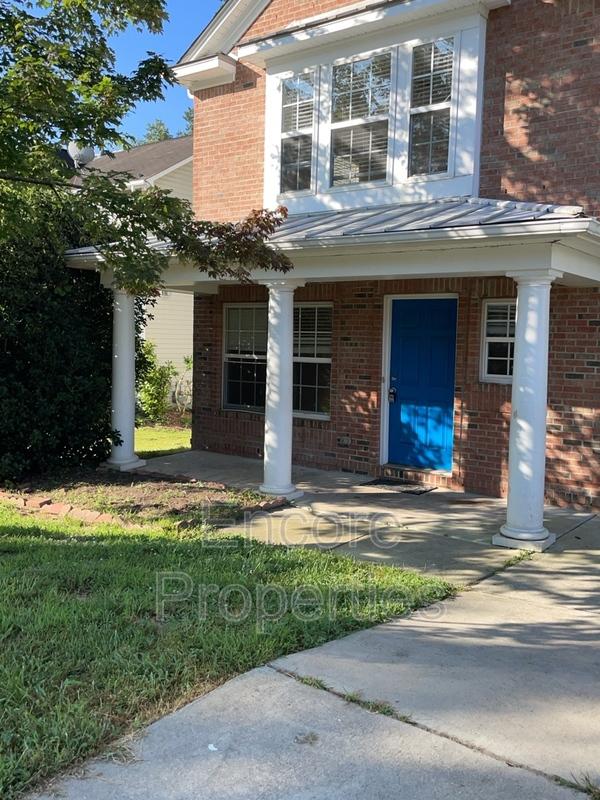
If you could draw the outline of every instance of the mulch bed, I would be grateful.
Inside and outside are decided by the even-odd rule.
[[[0,490],[0,500],[8,502],[27,513],[38,513],[58,517],[67,516],[89,523],[105,523],[134,524],[149,523],[164,519],[172,520],[178,528],[195,527],[206,524],[220,526],[232,524],[249,514],[276,509],[287,505],[286,498],[266,498],[254,492],[229,489],[222,483],[201,482],[183,475],[169,476],[147,473],[142,474],[124,473],[103,469],[69,471],[43,480],[32,481],[13,490]]]

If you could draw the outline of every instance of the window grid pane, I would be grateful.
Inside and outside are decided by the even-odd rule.
[[[509,378],[513,375],[514,361],[516,306],[515,302],[494,303],[486,303],[484,329],[485,377],[496,378]]]
[[[391,53],[386,53],[372,58],[341,65],[333,66],[332,119],[334,123],[366,118],[389,113],[389,108],[391,73]]]
[[[314,73],[303,73],[284,80],[282,84],[282,133],[287,133],[299,131],[312,127],[314,110]]]
[[[359,126],[337,129],[332,132],[331,147],[331,157],[332,185],[335,186],[381,180],[385,180],[387,173],[388,135],[388,121],[382,121]]]

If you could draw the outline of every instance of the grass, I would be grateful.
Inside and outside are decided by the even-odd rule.
[[[99,751],[117,738],[242,672],[286,653],[310,647],[437,600],[453,592],[446,582],[407,571],[357,562],[349,558],[301,548],[291,550],[232,537],[218,538],[156,525],[126,529],[118,525],[90,526],[69,519],[49,520],[0,507],[0,797],[11,800],[40,781]],[[157,575],[168,571],[187,574],[167,586],[186,592],[179,601],[167,602],[164,615],[156,606]],[[299,589],[313,586],[313,604]]]
[[[135,434],[135,449],[139,457],[144,459],[168,455],[189,450],[191,446],[191,433],[189,428],[164,426],[157,425],[153,426],[148,425],[137,428]]]

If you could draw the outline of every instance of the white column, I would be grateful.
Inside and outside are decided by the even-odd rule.
[[[269,290],[266,390],[264,447],[264,481],[260,488],[264,493],[291,498],[302,496],[292,482],[293,390],[293,331],[294,291],[302,282],[284,279],[265,282]]]
[[[124,471],[142,467],[145,463],[136,456],[134,446],[135,420],[135,330],[134,297],[122,290],[113,290],[113,332],[112,355],[112,397],[111,412],[112,428],[118,432],[122,441],[121,445],[113,445],[110,457],[106,463],[111,467]]]
[[[545,475],[547,397],[550,292],[552,281],[561,274],[551,270],[508,273],[517,283],[517,306],[509,450],[507,518],[499,534],[493,537],[493,544],[510,548],[542,551],[554,543],[555,536],[547,531],[543,524]]]

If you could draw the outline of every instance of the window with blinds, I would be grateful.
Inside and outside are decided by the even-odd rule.
[[[245,304],[225,306],[223,386],[225,407],[248,410],[263,411],[265,406],[268,322],[266,305]],[[314,416],[327,416],[330,412],[331,359],[332,341],[332,307],[327,304],[308,304],[300,303],[294,309],[293,372],[293,412]]]
[[[390,100],[391,72],[391,53],[385,53],[369,58],[333,66],[331,140],[331,185],[336,186],[385,180],[387,176]]]
[[[310,190],[312,183],[312,164],[313,142],[314,110],[315,81],[313,72],[306,72],[283,80],[282,85],[281,161],[281,185],[279,190],[283,193]]]
[[[410,124],[409,143],[409,176],[420,175],[428,175],[447,172],[449,151],[451,106],[454,62],[454,39],[451,37],[415,47],[413,51],[412,64]]]

